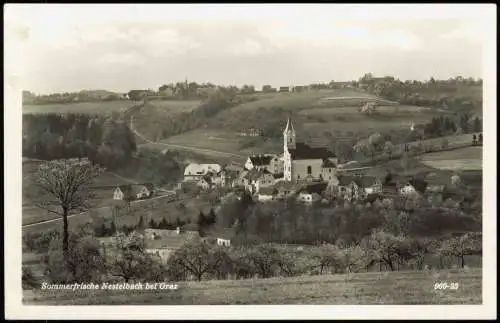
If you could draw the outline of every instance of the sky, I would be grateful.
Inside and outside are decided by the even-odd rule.
[[[265,84],[282,86],[357,79],[368,72],[378,76],[392,75],[403,80],[410,79],[448,78],[459,75],[477,78],[482,76],[482,47],[486,28],[481,11],[458,5],[454,7],[403,5],[250,5],[10,5],[5,10],[5,37],[6,59],[16,63],[6,64],[6,70],[20,79],[24,89],[39,93],[68,92],[86,89],[102,89],[124,92],[134,89],[157,88],[161,85],[184,80],[229,85],[251,84],[259,88]]]

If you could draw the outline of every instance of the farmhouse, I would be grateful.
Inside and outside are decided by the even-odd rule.
[[[323,180],[323,168],[326,169],[325,173],[331,173],[330,169],[336,168],[331,165],[336,165],[338,161],[333,152],[332,152],[325,148],[321,148],[311,147],[303,143],[296,142],[296,134],[290,119],[288,119],[286,127],[283,133],[284,137],[284,152],[283,156],[284,164],[284,180],[290,182],[304,181]]]
[[[198,232],[194,231],[166,230],[156,230],[153,236],[153,239],[150,239],[151,235],[146,237],[145,245],[145,252],[153,255],[158,257],[164,264],[172,254],[174,252],[181,247],[192,240],[197,238],[199,236]],[[163,233],[158,231],[168,231]]]
[[[198,181],[201,179],[210,172],[212,172],[218,174],[222,169],[220,165],[218,164],[201,164],[191,163],[185,168],[184,175],[184,181]]]
[[[364,197],[364,192],[362,188],[362,181],[361,177],[355,176],[341,176],[337,179],[339,180],[338,186],[337,195],[347,201],[357,200]]]

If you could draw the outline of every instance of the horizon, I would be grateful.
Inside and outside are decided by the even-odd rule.
[[[174,84],[184,82],[181,80],[172,80],[159,84],[152,88],[135,88],[121,91],[103,88],[87,88],[71,91],[49,92],[41,93],[32,91],[28,89],[24,89],[22,90],[39,96],[64,93],[78,93],[86,91],[90,92],[95,91],[106,91],[121,94],[125,94],[133,90],[143,90],[145,91],[151,89],[158,92],[158,88],[164,85]],[[302,84],[283,84],[279,85],[265,84],[258,86],[249,83],[245,83],[239,86],[232,84],[219,84],[209,81],[203,81],[203,82],[187,79],[188,83],[194,82],[199,85],[204,84],[211,84],[215,86],[224,86],[222,87],[236,86],[241,89],[242,85],[254,86],[257,92],[261,90],[263,85],[270,85],[274,88],[278,88],[281,86],[288,86],[292,87],[297,86],[307,86],[313,84],[326,84],[332,81],[317,82]],[[476,78],[464,75],[457,75],[444,79],[439,79],[432,76],[424,79],[401,79],[395,76],[389,75],[373,75],[374,78],[388,77],[392,77],[402,82],[410,81],[427,82],[432,78],[437,82],[445,81],[459,77],[463,77],[465,79],[471,78],[475,81],[482,80],[480,77]],[[357,81],[363,76],[357,78],[352,80],[332,80],[336,83],[343,83]]]
[[[17,52],[22,64],[7,66],[10,71],[22,77],[22,88],[35,93],[77,92],[83,89],[103,89],[124,94],[132,89],[156,89],[162,85],[186,79],[202,83],[208,82],[222,86],[252,84],[257,89],[268,83],[272,87],[355,80],[369,72],[377,76],[391,75],[402,80],[448,79],[461,75],[476,79],[484,77],[482,70],[482,49],[485,29],[481,19],[481,11],[465,6],[446,6],[446,14],[436,15],[429,7],[436,8],[440,6],[399,6],[299,5],[226,5],[44,5],[12,6],[6,7],[10,14],[6,24],[6,44]]]

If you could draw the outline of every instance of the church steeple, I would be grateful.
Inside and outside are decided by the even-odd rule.
[[[286,126],[283,133],[284,141],[284,150],[293,149],[297,148],[296,147],[296,136],[294,128],[290,118],[288,118]]]

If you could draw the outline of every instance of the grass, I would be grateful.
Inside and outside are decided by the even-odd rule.
[[[36,290],[30,304],[61,305],[110,305],[114,304],[127,305],[179,305],[183,304],[200,305],[286,304],[349,305],[389,304],[393,305],[416,304],[482,304],[482,269],[474,269],[431,271],[386,272],[315,276],[307,276],[287,278],[190,282],[179,282],[177,290],[110,291],[106,290],[84,291],[46,291]],[[456,290],[435,290],[433,285],[439,282],[458,283],[460,287]]]
[[[435,168],[449,170],[482,170],[482,147],[476,147],[471,147],[427,154],[422,156],[421,160],[424,164]]]
[[[23,105],[23,113],[77,113],[100,114],[109,114],[113,112],[122,112],[139,104],[137,102],[126,100],[117,100],[113,101],[93,102],[81,102],[58,104],[37,105],[27,104]],[[152,106],[159,109],[160,113],[165,113],[170,115],[182,112],[188,112],[199,106],[201,101],[197,100],[153,100],[148,102]]]
[[[76,113],[99,114],[110,114],[113,112],[121,112],[134,106],[134,102],[126,100],[115,100],[117,101],[95,102],[88,102],[56,104],[38,105],[31,105],[29,104],[23,105],[23,114],[30,113],[36,114],[43,113]]]

